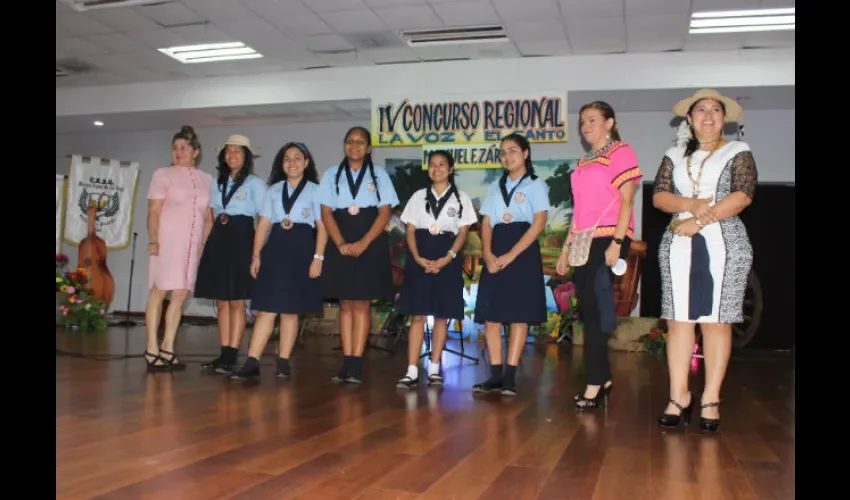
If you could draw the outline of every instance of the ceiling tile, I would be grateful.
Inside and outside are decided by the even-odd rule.
[[[133,7],[134,11],[156,22],[164,27],[175,26],[196,23],[203,23],[204,19],[180,2],[172,3],[156,4],[139,7]]]
[[[291,16],[295,17],[313,14],[313,11],[308,8],[299,0],[240,0],[242,4],[263,18]]]
[[[384,30],[388,27],[370,10],[352,10],[341,12],[331,12],[321,13],[320,16],[326,23],[339,33],[359,33],[380,31]]]
[[[680,14],[673,14],[642,16],[631,16],[626,18],[627,47],[629,52],[650,52],[682,49],[687,35],[689,18],[688,12]]]
[[[770,48],[795,47],[795,31],[777,31],[775,32],[756,32],[743,34],[743,46],[746,48]]]
[[[597,54],[622,52],[626,50],[625,25],[622,18],[587,18],[578,20],[567,20],[566,24],[567,32],[567,37],[574,54]]]
[[[396,30],[414,29],[435,28],[444,26],[442,19],[438,18],[430,6],[405,6],[401,7],[379,8],[372,9],[384,22],[389,27]]]
[[[759,8],[760,0],[692,0],[692,12],[709,11],[734,10]],[[780,0],[786,2],[794,0]]]
[[[690,13],[690,2],[679,0],[624,0],[625,4],[625,13],[626,17],[653,15],[684,13]]]
[[[231,0],[181,0],[182,3],[195,13],[209,22],[216,23],[248,19],[257,19],[257,16],[249,9],[237,1]]]
[[[568,20],[583,17],[616,17],[624,15],[623,0],[559,0],[560,9],[564,18]]]
[[[118,53],[135,52],[145,50],[147,47],[122,33],[115,33],[114,34],[96,35],[87,37],[88,41],[106,50],[111,53]]]
[[[459,44],[457,45],[442,45],[430,46],[414,47],[413,50],[421,59],[431,61],[435,60],[456,59],[464,59],[471,58],[467,51],[467,46]]]
[[[531,41],[525,42],[515,41],[515,45],[523,56],[566,56],[572,54],[569,45],[565,39],[558,41]]]
[[[359,51],[362,56],[367,58],[376,63],[386,63],[409,62],[420,61],[419,57],[412,49],[404,47],[391,47],[389,48],[384,48],[364,49]]]
[[[759,8],[768,8],[795,7],[795,0],[761,0],[759,4]]]
[[[429,0],[363,0],[368,7],[372,8],[393,7],[405,5],[427,5]]]
[[[492,5],[488,0],[476,0],[472,1],[462,1],[450,3],[441,3],[437,4],[432,1],[432,7],[447,26],[451,27],[475,25],[500,24],[501,20]]]
[[[511,21],[528,21],[551,20],[559,18],[560,14],[557,2],[556,0],[524,0],[520,1],[512,0],[492,0],[501,19],[506,22]]]
[[[76,57],[92,55],[105,54],[109,51],[82,38],[71,38],[56,41],[56,57]]]
[[[264,16],[265,20],[280,30],[287,36],[294,38],[301,36],[328,34],[334,33],[333,29],[315,14],[309,12],[307,15],[291,16],[283,15],[272,17]]]
[[[113,31],[120,32],[151,30],[161,28],[159,24],[132,9],[100,9],[86,12],[86,16],[102,24],[110,27]]]
[[[344,11],[353,10],[362,10],[368,8],[362,0],[302,0],[305,6],[306,6],[316,13],[323,13]]]
[[[56,16],[56,25],[62,29],[62,31],[72,36],[85,36],[110,33],[115,31],[113,29],[103,24],[84,14],[69,14],[67,15],[60,15]]]
[[[531,41],[550,41],[554,42],[566,40],[564,27],[559,19],[534,22],[516,22],[512,21],[508,22],[506,27],[510,39],[514,41],[530,42]]]
[[[374,65],[374,62],[362,56],[355,52],[350,53],[332,54],[318,54],[316,57],[325,63],[331,66],[349,67],[360,66],[369,66]]]
[[[353,50],[354,46],[339,35],[335,34],[323,35],[308,36],[296,38],[296,42],[307,50],[315,52],[324,51],[336,51]]]

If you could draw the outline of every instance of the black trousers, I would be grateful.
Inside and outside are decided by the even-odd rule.
[[[613,237],[600,237],[594,239],[591,245],[588,260],[583,266],[575,267],[573,277],[576,288],[576,295],[580,315],[584,324],[586,376],[588,385],[602,385],[611,379],[608,351],[609,334],[616,328],[616,319],[613,309],[613,291],[612,286],[614,275],[605,262],[605,253],[612,241]],[[629,238],[624,238],[619,257],[625,259],[631,242]]]

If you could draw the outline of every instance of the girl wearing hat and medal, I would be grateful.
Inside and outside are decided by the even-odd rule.
[[[501,161],[505,170],[501,178],[491,184],[481,207],[481,235],[484,264],[479,282],[474,322],[485,323],[485,333],[492,374],[485,382],[473,386],[475,392],[499,391],[504,395],[516,395],[515,373],[526,341],[528,324],[546,322],[546,304],[542,260],[538,238],[545,227],[549,205],[548,185],[536,176],[532,164],[529,140],[513,132],[501,140]],[[507,364],[503,371],[501,345],[501,329],[503,324],[509,324],[510,336]]]
[[[256,278],[251,304],[257,315],[252,331],[252,337],[247,360],[243,366],[232,375],[232,379],[246,379],[259,376],[259,360],[273,330],[275,318],[280,315],[281,328],[277,376],[283,378],[291,376],[289,360],[297,335],[299,314],[321,312],[323,305],[320,284],[317,278],[321,275],[327,238],[327,234],[321,221],[321,209],[318,197],[317,171],[314,160],[308,149],[302,143],[288,143],[279,150],[274,160],[269,180],[270,187],[263,203],[253,245],[253,255],[250,266],[250,275]]]
[[[345,156],[341,163],[326,170],[320,183],[319,196],[322,207],[322,219],[332,244],[328,245],[324,272],[322,277],[324,298],[340,300],[339,324],[341,341],[344,358],[341,370],[331,379],[339,382],[362,383],[362,358],[370,330],[371,301],[377,299],[392,301],[393,295],[389,239],[385,229],[390,219],[391,209],[399,203],[393,184],[384,167],[374,165],[371,158],[371,134],[364,127],[354,127],[346,133],[344,141]]]
[[[574,210],[569,234],[556,266],[556,271],[562,275],[567,273],[571,265],[575,268],[573,276],[584,326],[587,377],[585,390],[574,397],[576,409],[598,408],[604,402],[612,388],[608,351],[608,336],[616,327],[612,267],[627,256],[635,225],[633,209],[635,190],[642,176],[636,155],[628,144],[621,141],[613,108],[603,101],[595,101],[581,106],[579,125],[583,138],[590,146],[590,152],[579,161],[571,176],[571,185],[574,201]]]
[[[217,170],[219,179],[210,186],[210,201],[207,213],[206,234],[202,249],[194,295],[198,298],[211,299],[216,301],[221,351],[220,356],[214,360],[200,365],[205,369],[213,369],[218,373],[230,373],[236,364],[238,351],[246,326],[246,313],[245,300],[250,298],[253,279],[249,272],[255,229],[255,216],[260,211],[266,192],[266,184],[261,178],[253,174],[254,159],[259,157],[252,148],[249,139],[243,135],[231,135],[219,149]]]
[[[407,373],[397,382],[396,387],[414,387],[418,382],[418,359],[424,335],[424,326],[427,316],[434,316],[432,356],[428,371],[428,382],[433,385],[442,385],[443,380],[439,372],[441,354],[446,341],[449,320],[464,318],[463,277],[460,260],[456,257],[465,242],[469,226],[475,223],[477,219],[470,197],[456,187],[454,180],[454,159],[448,151],[439,150],[429,153],[428,174],[432,184],[412,194],[400,218],[406,225],[407,254],[403,285],[398,304],[399,313],[413,316],[409,332]]]
[[[725,140],[723,130],[726,123],[739,121],[744,111],[738,102],[711,89],[703,89],[677,103],[673,109],[675,115],[685,118],[681,127],[680,143],[666,151],[656,176],[653,203],[654,207],[670,214],[673,218],[659,245],[659,267],[661,275],[661,317],[668,320],[667,354],[670,383],[669,403],[659,419],[660,425],[669,427],[688,422],[695,404],[700,410],[699,426],[702,432],[716,432],[720,425],[720,392],[732,348],[732,324],[744,322],[743,304],[748,278],[753,262],[753,250],[746,228],[738,215],[752,203],[757,181],[757,170],[752,151],[746,142]],[[700,400],[696,402],[688,388],[689,370],[695,339],[695,327],[698,322],[701,328],[705,371],[705,384]]]

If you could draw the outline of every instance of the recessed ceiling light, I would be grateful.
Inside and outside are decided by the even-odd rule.
[[[93,122],[94,126],[99,127],[100,127],[104,126],[104,122],[99,120],[97,120]]]
[[[223,43],[217,43],[161,48],[157,50],[185,64],[212,62],[260,58],[264,56],[241,42],[225,42]]]
[[[795,8],[777,8],[773,9],[745,10],[702,12],[693,13],[690,23],[689,34],[729,33],[738,32],[776,31],[795,30]]]
[[[401,31],[401,36],[409,46],[413,47],[431,45],[452,45],[459,44],[505,42],[510,41],[504,28],[499,25],[486,25],[482,26],[457,27]]]

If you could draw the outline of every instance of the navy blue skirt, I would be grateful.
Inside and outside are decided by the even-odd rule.
[[[490,274],[485,264],[482,269],[478,289],[474,321],[479,324],[490,322],[510,324],[517,323],[540,324],[547,320],[545,292],[541,252],[538,241],[535,241],[508,266],[495,274]],[[498,257],[508,252],[521,238],[530,227],[530,223],[520,222],[507,224],[498,224],[494,227],[491,245],[492,253]]]
[[[281,314],[303,314],[323,311],[323,304],[319,278],[313,279],[309,278],[309,268],[313,260],[316,242],[313,228],[307,224],[296,223],[289,230],[282,228],[279,223],[272,226],[271,233],[260,255],[260,266],[251,302],[251,310]]]
[[[250,274],[250,265],[255,231],[253,217],[241,215],[230,215],[225,225],[220,217],[215,220],[200,259],[194,291],[194,296],[198,298],[227,301],[249,299],[255,281]]]
[[[403,285],[398,304],[398,311],[402,314],[420,316],[433,316],[440,319],[463,319],[464,315],[463,287],[464,283],[460,258],[455,258],[436,274],[426,273],[424,268],[414,261],[412,254],[408,250],[406,260]],[[420,256],[429,260],[436,260],[446,256],[457,236],[450,232],[433,235],[426,229],[416,229],[415,234],[416,246]]]
[[[393,295],[392,273],[388,232],[382,231],[379,235],[359,257],[341,255],[333,241],[328,242],[325,254],[324,270],[322,274],[322,289],[324,298],[332,300],[381,300],[392,301]],[[334,210],[333,215],[344,241],[348,243],[357,242],[367,234],[378,215],[378,207],[361,207],[357,215],[351,215],[346,208]]]

